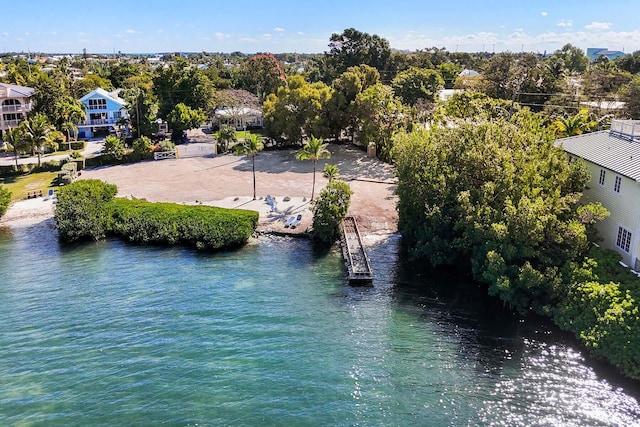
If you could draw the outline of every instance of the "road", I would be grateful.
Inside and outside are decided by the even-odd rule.
[[[102,138],[88,141],[85,148],[82,152],[82,155],[86,157],[91,157],[98,154],[102,151],[104,141]],[[49,155],[41,156],[41,162],[54,161],[60,161],[68,158],[70,154],[61,154],[57,155]],[[10,154],[6,155],[0,155],[0,166],[8,166],[15,165],[15,157]],[[32,156],[30,157],[22,157],[18,159],[18,164],[37,164],[38,160],[37,156]]]

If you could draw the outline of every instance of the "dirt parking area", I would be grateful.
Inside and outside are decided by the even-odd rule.
[[[98,179],[118,185],[120,197],[142,198],[156,202],[163,201],[251,209],[260,212],[260,231],[285,231],[284,224],[288,217],[302,213],[304,218],[295,232],[305,231],[311,224],[312,215],[309,210],[313,176],[313,163],[309,161],[297,161],[293,150],[260,151],[255,160],[257,201],[253,201],[252,168],[251,158],[246,156],[224,155],[213,157],[197,157],[152,161],[116,166],[104,167],[83,171],[81,179]],[[395,193],[396,181],[392,166],[366,156],[364,152],[352,146],[340,145],[330,145],[331,159],[319,161],[317,167],[315,195],[328,183],[322,176],[321,171],[326,163],[336,164],[340,171],[340,178],[348,182],[354,192],[349,213],[355,216],[363,232],[371,234],[386,234],[397,232],[396,198]],[[265,201],[266,195],[273,196],[278,203],[273,211]]]

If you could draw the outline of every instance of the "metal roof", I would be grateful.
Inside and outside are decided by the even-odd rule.
[[[23,97],[30,97],[34,94],[35,90],[35,89],[28,87],[21,86],[17,85],[4,83],[0,83],[0,87],[8,89],[12,92],[14,92],[18,94]]]
[[[625,137],[608,131],[599,131],[590,133],[556,140],[554,144],[559,147],[563,148],[567,153],[583,158],[583,159],[619,174],[640,182],[640,142]]]

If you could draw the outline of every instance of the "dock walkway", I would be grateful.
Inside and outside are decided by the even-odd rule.
[[[360,235],[355,218],[352,216],[348,216],[343,220],[342,227],[342,233],[341,244],[344,257],[348,272],[348,279],[350,284],[371,284],[373,279],[373,272]]]

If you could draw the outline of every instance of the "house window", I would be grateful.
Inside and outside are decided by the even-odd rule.
[[[617,238],[616,242],[616,246],[624,251],[624,252],[629,253],[632,235],[630,231],[623,227],[619,225]]]
[[[603,169],[600,170],[599,183],[600,185],[604,185],[605,183],[606,171]]]
[[[113,111],[113,116],[114,120],[119,120],[121,117],[121,112],[119,111],[115,111],[114,113]]]
[[[614,187],[614,191],[617,193],[620,193],[620,190],[622,178],[620,176],[616,176],[615,179]]]
[[[88,100],[89,104],[89,109],[94,110],[106,110],[107,108],[105,99],[90,99]]]

